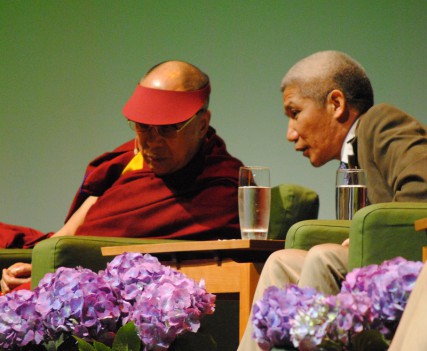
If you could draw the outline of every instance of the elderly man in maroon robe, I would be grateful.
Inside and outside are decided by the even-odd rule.
[[[152,67],[141,80],[123,109],[123,113],[136,133],[135,139],[124,144],[113,151],[103,154],[90,163],[86,171],[83,182],[75,197],[63,227],[55,233],[45,234],[33,229],[0,223],[0,247],[32,247],[37,242],[47,237],[69,235],[115,236],[205,240],[240,238],[237,198],[238,172],[242,163],[227,152],[225,144],[210,125],[211,114],[208,109],[210,89],[209,77],[193,65],[180,61],[168,61]],[[4,293],[30,280],[31,264],[17,263],[3,271],[1,286]]]

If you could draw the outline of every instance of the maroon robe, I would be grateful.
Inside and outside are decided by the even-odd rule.
[[[97,202],[89,209],[84,222],[77,230],[76,235],[127,237],[166,238],[200,240],[240,238],[237,196],[239,167],[243,164],[227,152],[225,144],[221,138],[217,136],[214,129],[210,128],[204,144],[196,156],[182,169],[170,175],[158,177],[145,165],[142,170],[131,171],[122,175],[122,171],[132,158],[134,145],[133,141],[128,142],[111,152],[105,153],[91,162],[87,168],[83,183],[76,195],[66,220],[77,210],[88,196],[99,196]],[[24,237],[23,247],[30,247],[46,236],[42,233],[32,230],[30,237]],[[11,247],[3,244],[2,235],[0,235],[0,247]],[[0,233],[2,234],[4,225],[0,224]]]

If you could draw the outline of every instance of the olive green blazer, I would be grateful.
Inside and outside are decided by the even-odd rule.
[[[368,196],[370,204],[395,201],[404,202],[427,202],[427,130],[425,126],[409,115],[390,105],[384,104],[378,104],[371,108],[359,118],[359,123],[356,130],[357,152],[357,159],[360,167],[366,169],[367,173]]]

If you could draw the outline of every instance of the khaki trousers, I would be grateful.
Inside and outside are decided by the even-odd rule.
[[[411,294],[394,337],[390,346],[389,351],[423,351],[427,350],[427,335],[426,331],[427,321],[427,265],[425,264],[417,280],[414,288]]]
[[[254,297],[254,302],[261,299],[266,288],[274,285],[282,288],[289,283],[297,284],[301,287],[315,287],[318,291],[327,295],[339,293],[340,287],[340,283],[345,277],[348,268],[348,248],[342,246],[337,244],[323,244],[315,246],[308,251],[293,249],[286,249],[277,251],[271,254],[267,260],[261,273],[260,277]],[[260,349],[252,337],[253,331],[251,315],[237,351],[259,351]]]

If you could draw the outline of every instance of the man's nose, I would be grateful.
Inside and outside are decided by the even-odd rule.
[[[293,124],[291,119],[288,124],[287,134],[286,136],[288,141],[292,142],[297,141],[298,137],[298,135],[297,131],[294,129]]]

